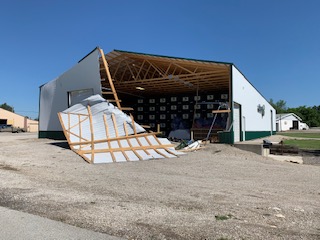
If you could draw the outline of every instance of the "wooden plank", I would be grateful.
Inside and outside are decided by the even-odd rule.
[[[141,79],[139,75],[140,75],[141,70],[142,70],[145,63],[145,59],[142,63],[141,67],[140,67],[138,72],[137,75],[137,79],[135,79],[136,81],[139,77]]]
[[[106,114],[103,114],[103,118],[104,122],[106,135],[107,139],[109,139],[109,132],[106,116]],[[112,150],[111,149],[111,143],[112,142],[108,141],[108,147],[110,150],[110,152],[112,159],[113,162],[116,162],[116,159]]]
[[[112,151],[117,152],[142,150],[145,151],[149,149],[155,150],[156,149],[165,149],[166,151],[166,148],[174,146],[171,144],[167,144],[169,145],[164,145],[158,146],[160,145],[146,146],[139,146],[133,147],[133,146],[118,148],[113,148]],[[95,149],[94,152],[97,153],[103,153],[110,152],[109,149]],[[83,154],[91,153],[91,150],[82,150],[78,152],[80,153]]]
[[[64,134],[71,149],[75,148],[69,144],[71,144],[70,137],[68,134],[63,122],[61,115],[62,113],[59,112],[58,115],[59,120],[63,130]]]
[[[80,120],[81,115],[78,115],[79,122],[70,127],[70,130],[75,127],[79,125],[83,122],[87,120],[88,118],[88,116],[85,117],[87,118]]]
[[[133,111],[134,109],[130,107],[122,107],[121,110],[128,111]]]
[[[116,119],[114,114],[112,113],[111,115],[113,123],[115,130],[116,138],[118,138],[119,137],[117,124]],[[129,158],[125,152],[126,151],[121,151],[122,153],[125,157],[127,161],[130,161]],[[122,147],[121,143],[119,139],[117,139],[118,146],[119,146],[121,150],[122,148]]]
[[[220,73],[220,74],[214,71],[210,71],[206,72],[193,73],[177,74],[170,74],[176,76],[177,76],[181,79],[186,79],[184,80],[191,79],[199,79],[203,77],[211,77],[209,78],[216,77],[226,77],[226,81],[230,79],[228,78],[227,77],[227,72]],[[169,82],[173,80],[174,79],[169,79],[168,75],[164,75],[163,77],[151,78],[145,78],[141,80],[134,81],[132,80],[123,81],[121,82],[126,84],[128,83],[141,84],[146,82],[150,82],[154,83],[163,84],[162,80],[163,81],[167,81]]]
[[[78,119],[79,131],[80,143],[81,141],[82,135],[81,137],[82,133],[81,124],[82,120],[81,122],[81,117],[82,116],[78,115]],[[81,150],[82,145],[79,146],[80,150]]]
[[[171,62],[167,68],[166,73],[165,71],[165,76],[168,76],[168,73],[172,65],[172,64]]]
[[[117,124],[116,121],[114,114],[112,112],[111,116],[113,123],[115,131],[116,137],[117,139],[119,137]]]
[[[121,76],[120,81],[123,81],[123,79],[127,70],[127,66],[126,65],[123,71],[123,74]]]
[[[89,115],[87,114],[73,113],[70,112],[69,114],[72,115],[77,115],[89,117]],[[66,114],[68,113],[63,113],[63,112],[61,113]]]
[[[127,124],[124,120],[124,124],[123,122],[124,126],[125,137],[126,136],[128,136]]]
[[[161,75],[162,76],[166,75],[164,74],[166,73],[159,71],[163,69],[159,68],[152,63],[148,60],[146,60],[160,75]]]
[[[135,79],[135,76],[131,68],[126,60],[125,61],[125,62],[131,74],[132,77],[131,80],[132,78]]]
[[[167,148],[164,148],[167,152],[173,155],[177,156],[177,154],[176,154],[171,150]],[[154,135],[153,136],[156,141],[157,141],[160,146],[162,146],[162,144],[158,138]],[[173,144],[172,147],[174,146]]]
[[[149,66],[143,78],[144,81],[149,73],[151,67],[150,63]]]
[[[81,141],[81,139],[85,141],[91,141],[85,138],[79,136],[81,135],[78,135],[68,130],[65,131],[70,135],[68,136],[72,135],[76,137],[80,138],[80,143]]]
[[[94,146],[94,132],[92,118],[91,109],[89,105],[88,104],[87,108],[89,116],[90,127],[91,135],[91,151],[90,149],[91,155],[91,162],[94,162],[94,149],[95,151]]]
[[[110,141],[114,141],[118,139],[120,140],[125,139],[136,138],[138,136],[140,137],[152,135],[156,135],[158,133],[140,133],[140,134],[125,136],[121,136],[117,138],[107,139],[96,140],[93,142],[98,143],[104,143]],[[88,141],[86,142],[73,142],[69,144],[72,145],[76,145],[85,144],[89,144],[92,142]],[[174,146],[173,144],[172,146]]]
[[[116,69],[114,73],[114,75],[115,77],[121,64],[123,60],[119,61],[119,62]]]
[[[212,113],[228,113],[232,110],[228,109],[226,110],[213,110]]]
[[[135,149],[134,150],[132,145],[129,138],[126,139],[128,144],[130,147],[130,148],[139,159],[139,160],[143,160],[143,158]]]
[[[124,130],[127,138],[128,135],[127,124],[128,123],[124,122]],[[134,150],[132,150],[139,159],[139,160],[143,160],[143,159],[140,154],[139,154]],[[129,146],[132,147],[132,145],[128,137],[126,140]],[[125,151],[122,152],[125,154]]]
[[[68,129],[66,130],[70,131],[70,113],[67,114],[68,118]]]
[[[159,151],[158,149],[154,149],[157,153],[165,158],[167,158],[167,156]],[[150,146],[153,145],[149,139],[147,138],[149,137],[144,137]]]
[[[132,123],[133,130],[135,135],[137,134],[136,128],[133,116],[131,113],[130,116]]]
[[[194,72],[176,63],[171,63],[174,65],[190,73],[194,73]]]
[[[111,76],[109,69],[108,64],[105,57],[103,50],[100,47],[99,49],[101,57],[102,60],[105,67],[106,72],[109,82],[109,84],[113,93],[115,100],[117,100],[117,106],[120,110],[121,109],[121,105],[119,101],[118,96],[115,89]]]

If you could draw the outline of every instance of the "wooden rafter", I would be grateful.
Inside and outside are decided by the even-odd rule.
[[[167,68],[166,73],[165,71],[165,76],[168,76],[168,73],[172,65],[172,64],[171,62]]]
[[[144,60],[142,63],[142,65],[140,67],[136,77],[136,80],[141,79],[140,77],[140,73],[143,68],[144,65],[146,61]]]
[[[171,63],[174,65],[186,71],[187,72],[192,73],[190,74],[194,73],[194,72],[176,63]]]
[[[155,65],[148,60],[145,60],[161,75],[162,76],[164,76],[164,72],[160,71],[162,70],[160,69]]]
[[[180,93],[186,92],[190,93],[194,88],[190,88],[191,84],[195,85],[200,84],[200,90],[215,91],[220,87],[224,90],[230,89],[230,64],[219,63],[175,58],[170,58],[158,56],[135,53],[116,51],[114,51],[106,55],[110,62],[110,70],[115,86],[119,91],[140,95],[148,95],[164,93],[173,93],[176,91]],[[136,89],[136,87],[141,87],[146,90],[142,92]],[[173,81],[177,75],[181,81]],[[107,78],[102,70],[102,78],[108,79]],[[104,81],[102,84],[107,85]],[[182,81],[186,83],[184,85]]]
[[[108,63],[107,62],[103,51],[100,47],[99,49],[101,57],[102,60],[105,68],[106,74],[108,79],[109,85],[112,91],[114,99],[115,99],[117,107],[120,109],[121,109],[121,107],[119,99],[115,88],[113,82],[111,75],[109,71]]]
[[[119,63],[117,65],[117,67],[114,73],[114,76],[116,76],[116,75],[123,60],[119,61]]]

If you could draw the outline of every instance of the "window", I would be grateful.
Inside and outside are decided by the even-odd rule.
[[[81,102],[83,100],[93,95],[93,90],[92,88],[90,89],[85,89],[72,91],[68,92],[68,105],[69,107]]]

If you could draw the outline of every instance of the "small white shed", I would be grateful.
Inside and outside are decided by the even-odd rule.
[[[277,114],[276,117],[276,130],[282,132],[280,131],[297,130],[304,130],[309,129],[309,126],[305,123],[303,123],[301,118],[297,115],[293,113],[286,113],[284,114]]]

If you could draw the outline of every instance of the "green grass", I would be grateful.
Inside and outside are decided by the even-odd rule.
[[[286,145],[295,146],[299,148],[300,149],[316,150],[320,150],[320,140],[312,140],[307,139],[301,140],[293,139],[291,140],[284,140],[284,144]]]
[[[286,136],[292,137],[307,138],[313,138],[320,139],[320,133],[314,133],[298,132],[283,132],[285,133],[280,132],[276,134]]]

